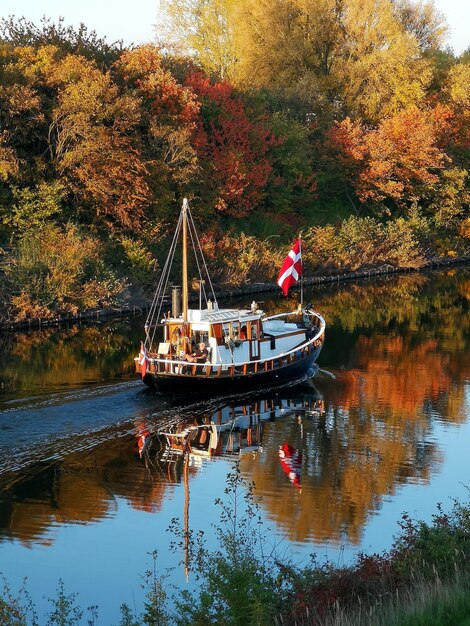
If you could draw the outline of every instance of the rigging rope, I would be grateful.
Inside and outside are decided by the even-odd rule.
[[[155,337],[157,326],[161,315],[161,311],[163,307],[164,295],[166,291],[169,279],[170,272],[182,223],[182,214],[181,212],[177,225],[170,248],[164,267],[162,271],[158,285],[150,308],[145,327],[147,328],[153,328],[152,335],[148,334],[147,337],[149,341],[148,349],[151,351]]]
[[[145,325],[146,335],[145,345],[151,353],[155,337],[163,306],[164,298],[168,285],[172,265],[176,249],[177,242],[182,228],[183,218],[183,211],[181,211],[167,258],[160,277],[149,311]],[[192,214],[188,205],[187,210],[189,233],[194,253],[196,263],[201,283],[201,293],[204,293],[204,298],[207,306],[208,301],[203,274],[207,279],[210,291],[213,297],[215,308],[218,308],[218,304],[199,237],[196,228]],[[223,335],[226,335],[225,325],[222,323],[222,329]]]

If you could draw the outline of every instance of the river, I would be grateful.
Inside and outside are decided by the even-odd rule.
[[[282,556],[304,564],[311,553],[339,564],[349,564],[360,551],[377,552],[390,548],[402,514],[430,521],[440,502],[448,510],[454,497],[467,502],[470,471],[470,267],[460,267],[440,272],[416,273],[313,290],[306,296],[326,318],[328,332],[313,380],[244,396],[203,398],[152,393],[135,377],[133,369],[144,322],[144,316],[0,335],[0,570],[16,593],[24,580],[43,624],[60,579],[82,607],[98,605],[99,624],[118,624],[121,602],[141,611],[143,599],[142,576],[151,564],[150,554],[157,549],[157,571],[165,576],[166,584],[183,588],[195,582],[183,548],[169,549],[174,538],[168,530],[174,517],[194,531],[204,529],[209,550],[217,545],[213,525],[220,524],[220,507],[214,500],[223,496],[227,478],[237,461],[247,485],[253,482],[267,536]],[[217,456],[193,455],[186,467],[176,453],[170,454],[160,431],[195,422],[221,424]],[[262,305],[267,311],[296,303],[267,296]],[[148,433],[146,451],[140,456],[138,442],[142,433]]]

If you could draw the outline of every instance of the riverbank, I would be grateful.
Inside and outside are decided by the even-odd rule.
[[[103,309],[93,309],[81,311],[76,314],[63,314],[48,318],[37,318],[19,322],[9,321],[0,323],[0,332],[59,325],[84,321],[88,322],[118,316],[138,315],[147,310],[151,303],[150,299],[128,297],[122,305]],[[442,258],[434,259],[417,268],[399,268],[386,264],[378,267],[352,272],[342,272],[304,277],[303,281],[305,286],[322,286],[391,275],[421,272],[461,265],[470,264],[470,256],[455,258]],[[276,283],[268,282],[258,283],[248,283],[236,288],[220,285],[214,287],[220,302],[239,297],[278,292],[279,288]],[[192,302],[196,302],[199,296],[193,296]]]

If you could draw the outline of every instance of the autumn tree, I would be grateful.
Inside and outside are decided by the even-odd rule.
[[[198,164],[196,152],[192,144],[192,139],[196,129],[200,105],[192,90],[178,82],[169,71],[163,67],[161,55],[156,47],[148,45],[124,53],[114,67],[116,80],[122,84],[123,93],[127,94],[132,100],[140,102],[139,121],[139,131],[142,137],[144,163],[151,174],[150,183],[155,193],[159,198],[160,209],[168,205],[177,195],[179,200],[183,193],[181,187],[185,187],[196,173]]]
[[[231,0],[207,0],[183,2],[179,0],[162,0],[160,4],[158,37],[161,45],[171,51],[190,56],[196,50],[199,63],[209,75],[225,80],[231,80],[237,62],[233,42],[233,30],[236,17],[236,4]]]
[[[139,134],[130,132],[137,127],[139,103],[126,96],[121,96],[109,73],[99,69],[95,63],[78,55],[66,54],[54,46],[12,48],[10,44],[3,44],[2,80],[4,88],[0,96],[0,115],[3,127],[3,153],[10,156],[10,165],[16,158],[22,162],[19,183],[31,187],[44,180],[59,178],[69,194],[69,204],[81,218],[90,221],[109,220],[117,226],[137,226],[149,201],[146,169],[140,157]]]
[[[419,50],[438,41],[441,28],[438,16],[424,9],[413,13],[408,5],[393,6],[389,0],[285,0],[251,2],[247,0],[224,0],[224,14],[219,0],[196,0],[192,2],[172,3],[180,8],[180,14],[198,16],[191,24],[192,49],[205,70],[215,71],[205,59],[216,59],[218,54],[210,36],[212,20],[205,16],[215,14],[225,26],[225,44],[230,50],[231,67],[223,71],[240,87],[298,89],[313,106],[320,104],[317,93],[323,94],[323,102],[334,108],[337,118],[352,114],[376,122],[382,114],[392,114],[422,99],[431,74]]]
[[[212,197],[208,199],[219,213],[239,217],[246,215],[253,211],[262,199],[272,168],[267,154],[270,147],[281,141],[275,137],[267,124],[263,120],[251,121],[240,97],[236,96],[231,85],[225,82],[212,82],[199,72],[188,76],[187,84],[197,95],[202,103],[201,115],[195,137],[194,144],[203,168],[203,183],[206,194],[209,189]]]
[[[437,49],[441,48],[448,32],[448,27],[444,15],[440,12],[438,12],[432,2],[423,2],[423,0],[393,0],[393,7],[394,12],[407,33],[411,34],[417,41],[419,48],[422,52],[427,52],[433,49]]]
[[[439,190],[432,204],[434,213],[440,226],[451,228],[466,217],[469,211],[470,199],[469,179],[470,161],[469,157],[470,135],[470,65],[465,63],[455,63],[449,70],[439,95],[440,100],[433,109],[438,144],[448,157],[448,164],[442,173]]]
[[[103,38],[99,37],[94,30],[90,30],[82,22],[77,29],[70,25],[66,26],[64,18],[60,17],[57,22],[43,16],[39,26],[23,17],[17,18],[12,16],[0,19],[0,41],[6,42],[15,47],[27,47],[40,48],[46,46],[53,46],[59,49],[65,54],[77,54],[93,60],[101,66],[107,67],[119,56],[123,49],[122,41],[115,42],[110,44]]]
[[[359,200],[363,202],[369,201],[379,206],[383,203],[391,208],[396,207],[403,208],[415,201],[429,200],[439,183],[439,173],[446,161],[446,156],[437,145],[437,134],[430,111],[423,111],[414,106],[384,120],[376,129],[368,130],[361,126],[359,122],[352,123],[348,118],[331,130],[330,136],[342,149],[346,175],[354,186]]]
[[[447,104],[451,112],[451,123],[448,125],[453,128],[445,129],[451,131],[450,136],[448,134],[448,147],[452,152],[455,158],[467,171],[470,167],[470,162],[468,149],[470,145],[470,63],[457,63],[450,69],[443,89]]]
[[[44,161],[43,154],[47,147],[47,122],[43,109],[42,93],[40,88],[31,77],[25,67],[24,59],[29,56],[31,49],[15,48],[9,44],[0,43],[0,139],[3,180],[19,180],[27,184],[35,181],[36,177],[43,168]],[[21,161],[22,167],[17,167]]]
[[[139,120],[138,101],[120,94],[110,75],[99,70],[94,63],[76,55],[68,55],[57,63],[47,77],[48,84],[57,90],[56,102],[52,112],[48,138],[51,156],[59,174],[67,180],[77,200],[90,208],[97,217],[103,216],[125,226],[138,226],[149,201],[149,188],[147,182],[147,171],[140,154],[139,135],[129,132],[136,127]]]
[[[18,161],[15,153],[13,149],[9,146],[5,144],[5,132],[0,139],[0,180],[5,181],[12,176],[16,175],[18,172]]]
[[[416,40],[405,31],[397,20],[388,0],[348,0],[348,9],[345,15],[341,59],[336,69],[340,78],[341,88],[341,98],[344,103],[346,113],[374,122],[384,115],[391,115],[412,104],[416,104],[423,99],[430,74],[425,61],[420,57]]]
[[[20,187],[12,186],[11,190],[13,201],[12,205],[7,208],[0,207],[0,223],[9,229],[12,240],[21,239],[25,234],[41,228],[47,220],[61,221],[62,216],[62,205],[65,195],[65,188],[60,182],[43,180],[34,187]]]

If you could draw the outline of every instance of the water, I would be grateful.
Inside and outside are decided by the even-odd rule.
[[[0,336],[0,569],[16,591],[24,578],[42,617],[48,612],[48,598],[54,595],[60,578],[68,592],[77,592],[81,607],[99,605],[99,624],[117,624],[121,601],[141,609],[143,596],[141,576],[151,564],[149,553],[158,549],[157,568],[171,582],[183,588],[194,583],[191,571],[186,582],[183,550],[170,551],[171,535],[167,530],[173,517],[184,523],[186,513],[191,530],[205,529],[209,549],[217,544],[212,525],[219,522],[220,510],[213,501],[224,494],[226,477],[239,457],[242,475],[255,485],[268,535],[282,555],[306,562],[311,551],[340,564],[350,563],[359,551],[381,551],[390,547],[403,511],[429,521],[439,502],[449,509],[453,496],[467,501],[470,472],[470,349],[470,269],[461,268],[447,272],[395,277],[379,282],[344,285],[307,294],[327,320],[327,337],[314,381],[244,396],[208,399],[151,393],[133,375],[133,359],[140,341],[144,319],[114,320],[91,327],[77,326]],[[186,482],[182,459],[163,460],[163,439],[156,433],[196,421],[226,424],[219,432],[217,455],[209,459],[193,454]],[[140,459],[137,441],[145,430],[152,439],[146,454]],[[265,299],[264,309],[294,304]]]

